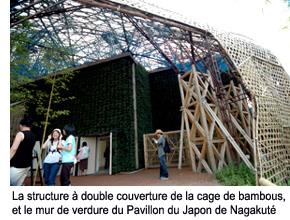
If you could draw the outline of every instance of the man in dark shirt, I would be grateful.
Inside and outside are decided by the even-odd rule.
[[[22,185],[23,182],[31,166],[32,160],[32,151],[34,147],[36,140],[35,136],[33,132],[31,132],[31,129],[33,121],[31,118],[25,118],[20,121],[20,132],[17,133],[15,138],[13,144],[10,149],[10,185],[13,186],[17,186]]]

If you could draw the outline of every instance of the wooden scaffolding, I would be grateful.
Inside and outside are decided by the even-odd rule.
[[[230,121],[234,130],[235,136],[233,137],[232,132],[225,127],[222,117],[220,104],[218,105],[219,100],[216,95],[211,76],[209,73],[198,73],[194,67],[184,75],[178,76],[182,101],[183,120],[184,120],[188,142],[192,169],[199,172],[205,169],[208,173],[212,173],[216,170],[228,165],[234,156],[242,159],[246,163],[248,167],[254,171],[256,170],[249,160],[250,157],[254,157],[254,148],[251,137],[251,132],[252,120],[246,94],[243,91],[241,85],[235,85],[233,81],[228,85],[223,88],[230,111]]]

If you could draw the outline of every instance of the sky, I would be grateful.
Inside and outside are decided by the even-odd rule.
[[[282,0],[201,0],[150,0],[145,0],[146,2],[157,5],[165,9],[176,12],[201,23],[206,23],[215,28],[229,32],[243,35],[255,41],[259,45],[269,50],[278,58],[286,72],[290,75],[290,10],[287,4]]]

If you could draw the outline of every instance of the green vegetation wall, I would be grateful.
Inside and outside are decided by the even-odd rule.
[[[113,173],[117,173],[123,171],[130,171],[135,169],[135,147],[134,124],[133,96],[132,69],[133,61],[129,56],[81,69],[74,73],[74,79],[68,84],[69,90],[65,96],[71,95],[75,98],[51,107],[55,109],[60,109],[64,108],[70,111],[69,116],[63,116],[54,121],[50,121],[49,131],[56,127],[63,128],[64,125],[70,123],[76,127],[76,136],[80,136],[95,135],[114,131],[113,140]],[[148,73],[140,66],[136,65],[135,69],[136,81],[137,111],[138,129],[139,161],[139,167],[144,167],[143,133],[153,132],[150,97]]]
[[[151,95],[152,114],[153,120],[153,126],[154,130],[159,129],[166,131],[171,131],[180,130],[181,122],[181,110],[180,112],[181,103],[180,92],[178,82],[177,74],[171,69],[163,70],[149,74],[150,89]]]
[[[148,72],[140,65],[135,68],[136,75],[135,80],[136,78],[136,90],[137,106],[137,110],[138,132],[138,146],[139,146],[138,150],[139,158],[139,168],[143,168],[145,164],[144,155],[144,151],[143,134],[146,134],[151,133],[154,131],[152,121],[152,114],[150,90]]]

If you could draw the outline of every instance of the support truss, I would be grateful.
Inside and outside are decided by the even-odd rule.
[[[233,101],[229,107],[231,111],[230,115],[235,131],[238,135],[234,138],[225,126],[221,119],[221,113],[217,103],[218,99],[213,89],[213,82],[210,74],[199,73],[193,68],[182,76],[178,76],[182,101],[184,123],[185,123],[188,141],[191,160],[191,164],[193,171],[201,172],[204,168],[209,174],[227,165],[232,159],[232,155],[230,149],[230,145],[238,155],[247,165],[250,169],[255,170],[254,166],[250,162],[246,155],[252,155],[253,151],[253,146],[251,138],[251,119],[249,110],[246,99],[237,99],[238,94],[242,95],[241,87],[235,86],[232,81],[228,87],[226,97]]]

